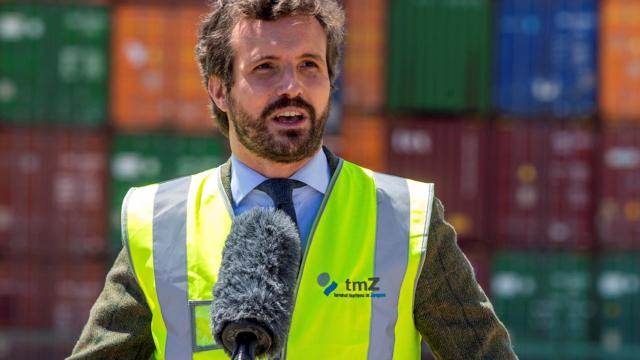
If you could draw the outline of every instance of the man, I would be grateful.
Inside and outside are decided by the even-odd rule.
[[[210,337],[209,309],[224,242],[234,216],[256,206],[279,207],[296,221],[302,240],[303,256],[291,326],[282,359],[419,359],[421,337],[425,338],[439,359],[514,359],[509,337],[475,279],[472,268],[456,244],[454,230],[444,221],[442,204],[433,197],[433,185],[374,173],[338,158],[320,146],[343,37],[344,12],[334,0],[220,0],[201,25],[197,55],[220,130],[228,136],[233,156],[225,165],[193,176],[131,190],[123,203],[123,248],[108,276],[105,288],[91,311],[90,319],[70,359],[92,358],[135,359],[161,358],[172,359],[221,359],[228,358]]]

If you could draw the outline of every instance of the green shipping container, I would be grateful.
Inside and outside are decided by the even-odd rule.
[[[86,125],[92,126],[103,124],[106,119],[107,104],[109,25],[108,8],[101,6],[35,4],[0,4],[0,123]]]
[[[491,295],[493,304],[498,315],[509,331],[517,354],[523,359],[596,359],[597,348],[591,332],[596,312],[595,294],[592,264],[589,256],[566,253],[537,254],[530,252],[500,252],[495,255],[492,264]]]
[[[599,325],[603,359],[621,360],[626,359],[640,359],[640,253],[632,253],[630,254],[610,254],[602,256],[599,260],[598,291],[600,302],[600,321]]]
[[[490,16],[491,6],[489,0],[394,0],[389,2],[390,9],[388,55],[387,90],[387,107],[393,111],[453,111],[458,112],[477,111],[484,112],[488,110],[490,99],[490,41],[491,35]]]
[[[217,166],[226,161],[229,155],[226,139],[221,137],[190,137],[153,134],[155,135],[119,135],[115,137],[111,155],[111,209],[110,213],[111,235],[111,248],[114,255],[121,249],[120,216],[122,201],[128,190],[134,186],[141,186],[168,180],[200,172]]]

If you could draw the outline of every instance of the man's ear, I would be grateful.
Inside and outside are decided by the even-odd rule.
[[[210,98],[212,99],[218,108],[224,112],[228,112],[228,105],[226,88],[223,81],[219,77],[215,76],[210,76],[208,80],[208,85],[207,87]]]

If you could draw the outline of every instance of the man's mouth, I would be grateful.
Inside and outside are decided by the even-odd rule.
[[[304,111],[294,110],[287,110],[283,111],[276,112],[272,118],[276,123],[283,125],[297,125],[303,123],[306,118],[307,120],[307,116]]]

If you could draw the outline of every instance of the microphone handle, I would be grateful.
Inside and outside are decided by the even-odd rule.
[[[232,360],[255,360],[255,355],[257,343],[257,337],[252,333],[244,332],[237,335],[236,342],[236,348],[232,355]]]

